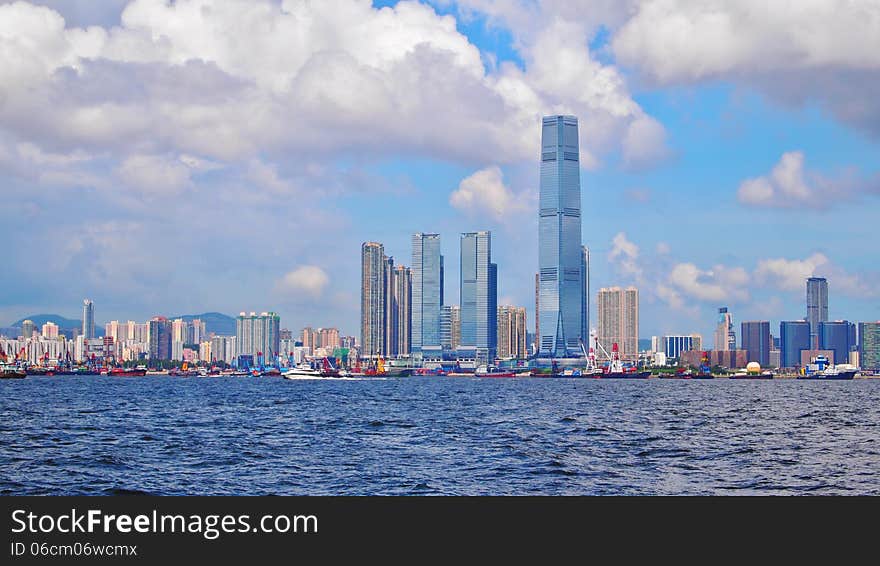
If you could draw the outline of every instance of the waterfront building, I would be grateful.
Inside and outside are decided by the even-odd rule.
[[[440,234],[417,233],[412,236],[412,290],[411,294],[412,304],[412,351],[424,357],[437,358],[442,357],[442,348],[440,338],[440,314],[443,303],[443,257],[440,252]]]
[[[491,262],[491,233],[487,231],[460,234],[460,291],[461,303],[460,310],[461,332],[459,349],[473,350],[475,354],[467,357],[482,360],[494,360],[497,344],[497,266]]]
[[[166,317],[160,316],[152,318],[149,322],[149,354],[150,360],[171,360],[171,345],[172,339],[171,324]]]
[[[741,323],[741,348],[746,351],[748,356],[748,362],[757,362],[763,367],[769,366],[770,358],[770,325],[769,321],[746,321]]]
[[[664,336],[662,339],[662,349],[667,359],[679,359],[683,352],[692,351],[702,351],[702,336],[698,334],[692,334],[690,335]]]
[[[598,320],[597,337],[602,346],[610,353],[614,344],[617,342],[621,358],[625,360],[634,361],[638,360],[639,302],[638,291],[634,286],[623,289],[619,287],[601,288],[598,293],[597,308]]]
[[[834,351],[834,355],[835,363],[843,364],[848,363],[849,357],[849,353],[857,348],[856,337],[856,328],[855,324],[845,321],[825,321],[819,323],[819,348],[825,350],[830,350]]]
[[[215,336],[210,339],[210,360],[213,362],[223,362],[227,364],[232,364],[236,356],[236,336]]]
[[[41,334],[42,338],[51,339],[57,339],[59,336],[59,326],[51,321],[47,321],[46,323],[42,325]]]
[[[861,368],[868,369],[876,371],[880,370],[880,321],[876,322],[862,322],[858,325],[859,359],[859,364]]]
[[[82,313],[82,334],[86,340],[95,338],[94,303],[89,299],[84,299]]]
[[[804,320],[798,321],[784,321],[780,322],[780,367],[789,368],[795,368],[800,367],[801,355],[802,351],[811,349],[810,336],[810,323]]]
[[[364,353],[368,357],[387,355],[387,305],[386,294],[388,262],[389,258],[385,256],[384,247],[381,243],[373,242],[363,242],[362,248],[361,315],[361,341]]]
[[[828,321],[828,284],[826,278],[814,277],[807,278],[806,289],[807,320],[810,324],[811,332],[811,348],[819,348],[820,339],[819,332],[819,323]]]
[[[519,360],[528,358],[526,310],[524,307],[506,306],[499,306],[497,310],[497,356],[502,359],[514,358]]]
[[[278,354],[280,342],[280,316],[273,312],[263,312],[258,315],[254,312],[247,314],[242,311],[236,320],[236,339],[237,351],[236,356],[253,356],[254,362],[259,364],[259,356],[263,357],[263,363],[271,363]]]
[[[576,117],[558,115],[543,118],[542,125],[539,206],[539,303],[540,356],[549,357],[580,356],[583,327],[582,317],[584,284],[583,279],[583,249],[581,243],[581,195],[579,169],[578,121]]]
[[[31,339],[36,331],[36,326],[33,321],[28,319],[22,322],[21,333],[22,338],[25,340]]]
[[[736,350],[736,338],[733,323],[733,318],[727,307],[720,307],[718,310],[718,317],[714,337],[714,347],[716,351]]]

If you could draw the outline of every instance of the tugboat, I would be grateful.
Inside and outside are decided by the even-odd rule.
[[[844,367],[837,365],[830,365],[828,358],[824,355],[820,355],[815,358],[814,362],[805,368],[803,374],[797,376],[797,379],[816,380],[853,380],[858,370],[851,367]]]
[[[610,362],[602,374],[598,375],[599,378],[606,379],[646,379],[651,375],[651,371],[640,371],[633,367],[625,367],[620,358],[619,347],[616,342],[612,344],[612,353],[609,355],[596,338],[596,343],[599,347],[609,358]]]

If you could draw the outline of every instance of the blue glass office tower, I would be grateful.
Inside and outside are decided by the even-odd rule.
[[[539,217],[539,327],[541,333],[539,355],[544,357],[581,356],[579,340],[583,331],[583,251],[581,245],[581,197],[579,171],[578,123],[576,116],[560,116],[543,117],[540,178]]]
[[[849,361],[849,352],[856,348],[855,324],[845,321],[837,321],[831,322],[826,321],[819,322],[818,329],[820,349],[834,351],[834,364],[847,364]]]
[[[443,302],[443,261],[440,251],[440,234],[415,233],[412,238],[413,255],[411,268],[412,278],[411,300],[412,304],[412,351],[432,357],[442,357],[440,327],[440,315]]]
[[[810,350],[810,323],[805,321],[782,321],[780,324],[780,361],[781,367],[790,368],[800,367],[801,363],[801,350]]]
[[[497,343],[497,267],[491,261],[491,233],[486,231],[461,234],[460,269],[460,293],[461,301],[460,316],[461,324],[460,347],[464,349],[473,349],[475,358],[489,361],[494,359]]]

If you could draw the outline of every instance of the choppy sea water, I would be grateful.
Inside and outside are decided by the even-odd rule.
[[[0,494],[198,494],[361,495],[384,494],[447,495],[804,494],[880,494],[880,380],[856,380],[848,382],[734,381],[519,379],[416,378],[351,380],[289,381],[278,378],[38,377],[0,382]]]

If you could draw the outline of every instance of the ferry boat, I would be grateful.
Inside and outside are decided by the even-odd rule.
[[[474,377],[499,378],[512,378],[517,376],[516,372],[511,370],[505,370],[493,365],[480,365],[474,372]]]
[[[283,378],[288,379],[314,378],[318,378],[322,377],[320,370],[314,368],[307,362],[303,362],[298,365],[287,370],[281,374]]]
[[[26,377],[27,373],[19,367],[8,364],[0,365],[0,379],[22,379]]]

